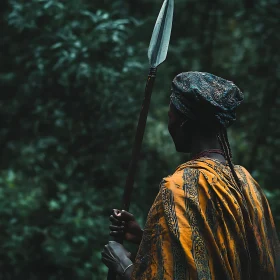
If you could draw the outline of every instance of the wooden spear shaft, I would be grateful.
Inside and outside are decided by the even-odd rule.
[[[141,148],[142,143],[145,130],[147,118],[149,110],[150,103],[154,82],[155,81],[157,68],[150,68],[150,70],[146,84],[145,91],[145,96],[142,105],[142,107],[139,118],[132,152],[132,156],[128,171],[128,174],[126,180],[123,197],[122,205],[122,209],[129,211],[129,209],[134,182],[135,174],[136,174],[137,164],[139,159]]]

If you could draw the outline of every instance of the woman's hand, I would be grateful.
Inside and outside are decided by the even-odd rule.
[[[102,262],[111,270],[112,270],[122,277],[122,279],[130,279],[131,272],[133,268],[133,264],[129,257],[130,257],[130,253],[120,244],[114,241],[109,241],[109,243],[108,244],[104,246],[104,248],[102,252]]]
[[[132,214],[124,210],[121,210],[113,209],[113,215],[110,216],[110,220],[113,224],[109,227],[110,229],[110,235],[117,238],[122,237],[127,241],[137,244],[141,244],[140,243],[142,239],[143,231],[137,222]]]

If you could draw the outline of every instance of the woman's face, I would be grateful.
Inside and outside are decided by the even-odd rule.
[[[172,138],[177,151],[180,152],[189,153],[191,149],[191,144],[192,140],[190,132],[191,132],[191,121],[189,121],[180,117],[176,111],[175,107],[174,107],[171,102],[169,106],[168,117],[168,129],[170,134]]]

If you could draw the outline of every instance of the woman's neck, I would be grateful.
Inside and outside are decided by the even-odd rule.
[[[221,154],[221,148],[216,136],[208,137],[199,137],[194,135],[192,143],[191,154],[191,158],[196,157],[198,156],[211,158],[219,161],[224,164],[226,163],[225,157]]]

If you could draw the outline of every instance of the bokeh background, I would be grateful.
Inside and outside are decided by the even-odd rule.
[[[106,279],[106,268],[100,262],[100,251],[108,239],[109,216],[112,208],[120,207],[122,192],[126,176],[138,116],[141,106],[148,69],[147,51],[154,24],[163,1],[159,0],[126,1],[122,0],[28,0],[2,0],[0,4],[1,11],[0,120],[0,279],[7,280],[93,280]],[[280,67],[280,34],[279,29],[280,5],[278,0],[176,0],[175,5],[173,30],[167,60],[159,68],[153,95],[136,181],[131,210],[143,227],[148,210],[158,190],[161,179],[174,171],[177,166],[188,159],[188,155],[177,154],[167,130],[167,115],[171,83],[174,76],[181,72],[193,70],[210,72],[235,82],[244,92],[245,100],[238,113],[238,120],[228,132],[234,155],[234,162],[246,167],[261,185],[267,194],[279,233],[280,227],[280,192],[279,188],[280,148]]]

